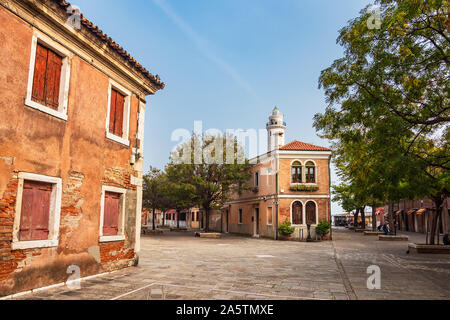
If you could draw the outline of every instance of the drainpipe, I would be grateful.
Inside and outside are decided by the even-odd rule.
[[[330,224],[332,221],[332,210],[331,193],[331,159],[332,155],[331,157],[330,155],[328,164],[329,174],[329,195],[330,197],[328,201],[329,201],[329,214]],[[332,226],[331,224],[330,233],[330,240],[333,240],[333,237]]]
[[[279,208],[278,191],[279,193],[278,186],[278,173],[279,169],[278,160],[278,156],[279,155],[275,154],[276,167],[276,171],[275,188],[276,186],[275,195],[275,233],[274,231],[275,236],[275,240],[278,240],[278,222]]]

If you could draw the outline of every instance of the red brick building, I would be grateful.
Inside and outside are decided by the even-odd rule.
[[[422,199],[418,200],[402,200],[399,202],[393,204],[393,210],[395,221],[399,230],[412,232],[423,233],[430,232],[432,218],[436,213],[435,205],[431,199]],[[442,216],[438,223],[438,229],[441,234],[450,233],[450,211],[449,209],[450,201],[448,197],[443,203],[442,212]],[[388,212],[387,204],[383,209],[386,216]]]
[[[80,29],[67,25],[69,4],[65,1],[47,0],[0,0],[0,206],[0,297],[66,281],[70,275],[67,271],[69,266],[79,267],[81,277],[110,271],[138,263],[142,200],[142,162],[146,97],[165,87],[158,76],[153,76],[116,43],[85,18],[81,16]]]
[[[250,182],[252,190],[246,191],[240,196],[234,194],[234,200],[226,204],[221,213],[211,215],[209,225],[216,231],[244,234],[259,237],[276,238],[279,225],[289,220],[295,228],[294,238],[306,239],[307,235],[307,225],[310,224],[313,238],[315,227],[321,221],[331,221],[330,178],[330,165],[331,153],[330,149],[298,141],[294,141],[285,145],[284,138],[286,124],[283,120],[283,115],[275,107],[267,125],[268,135],[268,152],[249,161],[254,165],[252,169],[252,178]]]

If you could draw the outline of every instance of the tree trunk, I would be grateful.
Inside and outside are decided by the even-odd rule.
[[[437,225],[438,221],[438,217],[442,210],[442,205],[443,201],[441,196],[438,196],[431,199],[433,200],[436,210],[437,211],[431,210],[435,212],[433,212],[431,223],[430,238],[430,245],[434,245],[436,242],[435,243],[436,234],[437,232],[437,236],[439,236],[439,229],[436,233]]]
[[[372,229],[373,231],[377,231],[377,227],[376,210],[376,205],[372,205]]]
[[[364,208],[360,208],[361,216],[361,228],[364,229],[365,229],[366,225],[365,216],[365,206]]]
[[[153,231],[157,230],[156,229],[156,222],[155,224],[156,216],[156,210],[157,209],[153,208],[153,216],[152,218],[153,222],[152,220],[153,224]]]
[[[388,217],[390,232],[390,234],[393,234],[394,223],[393,214],[393,203],[389,203],[388,208]]]
[[[437,243],[439,246],[440,242],[440,228],[442,217],[442,208],[440,208],[439,210],[438,208],[437,215]]]
[[[359,226],[358,221],[359,213],[359,209],[356,209],[354,216],[354,228],[357,228]]]
[[[205,232],[209,232],[209,209],[206,209],[204,210],[205,214],[205,219],[206,217],[205,226]]]

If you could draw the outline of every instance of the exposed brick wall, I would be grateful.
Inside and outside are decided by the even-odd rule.
[[[7,186],[2,198],[0,200],[0,281],[5,279],[17,268],[17,264],[20,260],[13,256],[11,252],[12,235],[13,231],[14,215],[14,209],[16,201],[16,197],[18,184],[18,179],[11,179]]]
[[[119,167],[120,168],[109,168],[105,170],[105,176],[103,180],[104,185],[105,184],[113,185],[115,186],[124,188],[128,190],[136,190],[136,186],[131,184],[131,174],[124,169]]]
[[[120,242],[116,242],[102,243],[98,246],[100,246],[100,253],[101,263],[103,267],[109,271],[122,268],[131,265],[129,264],[134,262],[132,260],[135,256],[134,250],[126,246],[124,241]]]
[[[22,271],[24,267],[31,265],[33,258],[41,255],[40,249],[19,250],[13,251],[11,249],[11,245],[13,238],[13,229],[18,183],[18,179],[14,177],[10,180],[4,193],[2,199],[0,199],[0,282],[6,280],[13,273]]]
[[[61,211],[60,236],[60,244],[70,243],[71,241],[72,234],[76,231],[83,216],[83,207],[84,199],[81,190],[85,176],[81,173],[77,172],[71,172],[66,184],[63,186],[62,203]]]

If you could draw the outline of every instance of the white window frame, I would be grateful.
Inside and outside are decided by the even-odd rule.
[[[106,137],[109,139],[127,146],[130,146],[129,135],[129,130],[131,106],[131,91],[127,89],[118,83],[111,79],[109,80],[108,97],[108,102],[106,122]],[[113,88],[118,91],[125,96],[123,118],[123,124],[122,129],[123,133],[121,137],[110,133],[109,128],[110,117],[111,99],[111,94]]]
[[[294,227],[306,226],[306,218],[305,203],[302,201],[298,199],[291,202],[290,207],[290,220],[292,224],[293,228]],[[293,221],[293,204],[296,202],[300,202],[302,205],[302,224],[294,224]]]
[[[273,224],[273,208],[272,206],[268,206],[266,210],[267,221],[267,225],[270,226],[274,225]],[[272,223],[269,223],[269,209],[270,209],[272,217],[271,216],[272,220],[271,218]]]
[[[318,184],[318,167],[315,161],[311,159],[304,161],[304,179],[305,183],[302,185],[311,186],[317,186]],[[306,183],[307,168],[307,164],[308,162],[312,162],[314,165],[315,171],[314,169],[315,177],[314,175],[315,181],[312,183]]]
[[[58,247],[61,208],[62,190],[62,178],[53,177],[30,173],[20,172],[18,175],[18,183],[13,231],[13,235],[12,250],[16,250],[36,248],[45,248]],[[42,182],[52,184],[52,192],[50,202],[49,225],[49,234],[47,240],[20,241],[19,236],[21,219],[22,199],[24,180],[31,181]]]
[[[319,208],[318,204],[315,200],[309,199],[310,200],[306,200],[304,206],[304,216],[305,220],[304,221],[306,226],[306,207],[309,202],[313,202],[315,205],[315,211],[316,223],[311,226],[317,226],[319,223]]]
[[[44,35],[36,31],[35,31],[32,38],[30,62],[28,80],[27,91],[25,101],[25,105],[60,119],[67,121],[68,117],[68,105],[71,69],[71,60],[73,55],[71,52],[55,41]],[[32,95],[35,65],[37,45],[38,43],[54,51],[63,58],[62,61],[62,65],[60,83],[60,89],[58,103],[58,111],[32,100]]]
[[[295,162],[299,162],[300,163],[302,178],[301,176],[302,181],[305,181],[304,176],[305,167],[304,166],[302,161],[298,159],[291,161],[289,169],[291,171],[289,172],[290,178],[290,184],[293,186],[300,185],[304,185],[304,183],[303,182],[299,183],[295,182],[295,184],[292,179],[292,171],[293,165]]]
[[[125,207],[126,189],[110,186],[103,185],[102,187],[101,202],[100,209],[99,238],[99,242],[108,242],[125,241]],[[105,201],[105,192],[111,192],[121,194],[120,201],[119,213],[118,224],[119,222],[118,229],[118,234],[111,236],[104,236],[103,233]]]

